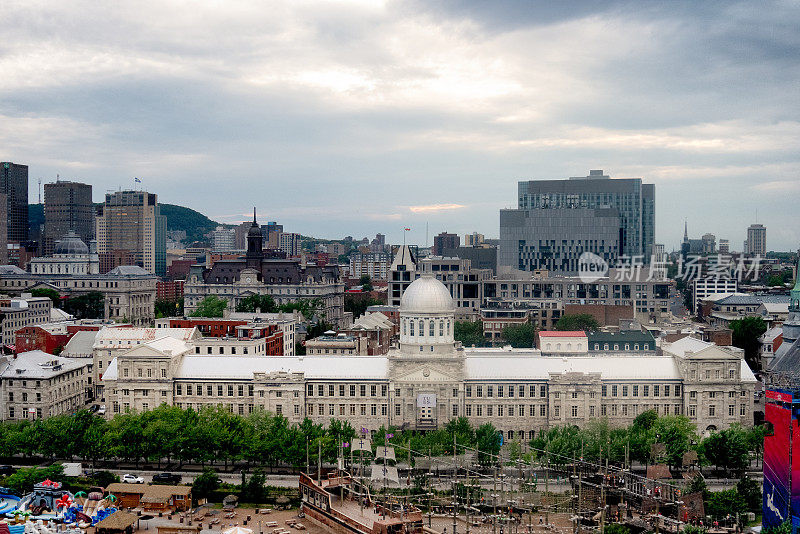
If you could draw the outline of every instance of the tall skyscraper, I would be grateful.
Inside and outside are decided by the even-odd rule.
[[[653,184],[643,184],[641,178],[612,179],[600,170],[591,170],[589,176],[570,178],[566,180],[541,180],[521,181],[518,185],[518,209],[500,211],[500,237],[499,266],[508,268],[527,271],[543,269],[564,273],[576,273],[578,268],[578,259],[583,252],[592,252],[613,263],[621,256],[641,256],[645,263],[649,263],[654,243],[655,189]]]
[[[68,181],[58,181],[44,185],[44,206],[45,226],[41,250],[44,255],[52,255],[54,248],[54,243],[72,231],[86,244],[95,238],[94,207],[92,201],[92,185]]]
[[[98,208],[96,220],[96,233],[98,244],[98,252],[101,256],[101,264],[105,255],[119,254],[123,251],[129,252],[137,265],[152,273],[164,276],[166,269],[166,217],[160,214],[160,208],[157,202],[157,195],[142,191],[133,191],[129,190],[106,194],[104,204]]]
[[[747,238],[745,250],[745,253],[752,255],[759,255],[764,256],[766,253],[766,228],[760,224],[751,224],[747,230]]]
[[[28,240],[28,166],[3,161],[0,165],[0,193],[7,195],[7,242],[12,243],[20,243]]]

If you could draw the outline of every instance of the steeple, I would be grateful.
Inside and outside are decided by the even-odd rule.
[[[248,231],[247,236],[247,243],[246,264],[248,268],[260,270],[263,257],[263,237],[261,229],[257,223],[256,216],[256,210],[254,206],[254,217],[252,225]]]

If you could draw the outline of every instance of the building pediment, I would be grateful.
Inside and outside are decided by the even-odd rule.
[[[428,382],[432,383],[447,382],[451,382],[460,380],[455,373],[448,372],[436,366],[428,364],[421,364],[415,367],[417,368],[401,370],[392,380],[395,382],[421,383]]]
[[[713,345],[696,352],[685,352],[685,358],[693,360],[713,360],[737,358],[738,360],[738,355],[730,351],[715,345]]]

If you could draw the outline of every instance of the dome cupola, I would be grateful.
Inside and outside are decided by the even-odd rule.
[[[73,230],[71,231],[60,240],[55,243],[54,251],[54,255],[85,255],[89,253],[88,247]]]
[[[400,300],[400,343],[402,353],[424,356],[454,354],[455,303],[447,287],[440,281],[429,275],[423,275],[408,286]]]

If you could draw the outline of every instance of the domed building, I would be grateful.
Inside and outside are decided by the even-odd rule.
[[[53,255],[49,257],[39,257],[32,259],[29,263],[30,273],[40,275],[86,275],[99,273],[99,257],[96,251],[96,244],[93,240],[91,249],[85,244],[75,232],[71,231],[60,240],[56,241]]]
[[[424,276],[411,283],[402,296],[400,307],[400,347],[403,354],[436,355],[453,355],[455,346],[453,334],[455,303],[446,287],[438,280],[431,276]]]

